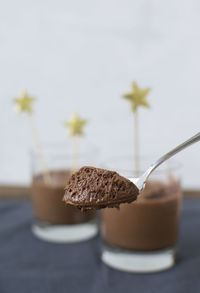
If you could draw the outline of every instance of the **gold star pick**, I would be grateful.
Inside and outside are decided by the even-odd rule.
[[[64,125],[68,127],[69,129],[69,135],[72,136],[81,135],[85,134],[83,132],[83,128],[84,126],[87,122],[87,120],[85,120],[81,119],[77,113],[74,113],[72,117],[69,121],[64,121]]]
[[[133,82],[132,85],[132,91],[129,93],[123,95],[123,97],[131,102],[132,106],[132,111],[135,112],[136,112],[137,108],[140,106],[148,107],[149,108],[150,106],[146,98],[148,93],[149,93],[150,89],[151,88],[144,88],[146,89],[139,88],[138,84],[135,82]]]
[[[25,90],[24,89],[21,93],[19,98],[15,98],[14,101],[14,102],[16,105],[16,112],[20,114],[22,112],[28,112],[30,115],[32,112],[32,104],[35,100],[36,99],[28,95],[27,91]]]

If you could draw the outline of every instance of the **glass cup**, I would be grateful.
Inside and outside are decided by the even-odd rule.
[[[180,177],[180,169],[178,165],[168,161],[152,173],[144,189],[137,200],[130,204],[124,204],[120,205],[120,209],[112,208],[107,208],[101,211],[101,233],[103,241],[102,254],[102,261],[111,267],[124,271],[141,273],[161,271],[169,268],[173,266],[175,262],[176,252],[176,248],[178,240],[180,215],[181,198]],[[134,177],[134,172],[119,170],[120,174],[128,178]],[[111,165],[105,168],[115,169]],[[114,166],[118,162],[116,158]],[[129,164],[133,161],[129,160]],[[146,164],[146,167],[150,165]]]
[[[34,218],[34,222],[32,228],[34,235],[43,240],[60,243],[83,241],[94,237],[98,231],[96,221],[96,213],[92,211],[84,213],[74,207],[66,206],[62,200],[64,195],[64,188],[68,179],[72,172],[73,164],[72,146],[68,143],[55,143],[45,145],[43,149],[43,163],[38,153],[32,152],[31,154],[32,168],[32,202]],[[97,154],[96,148],[87,145],[82,140],[79,146],[81,146],[78,165],[77,167],[94,164]],[[42,173],[44,164],[48,171],[48,182],[45,178],[44,174]]]

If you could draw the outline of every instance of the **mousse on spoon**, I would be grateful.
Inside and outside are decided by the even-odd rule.
[[[64,200],[66,204],[72,205],[82,209],[83,210],[94,209],[98,209],[108,207],[118,207],[122,203],[129,203],[137,199],[137,195],[139,194],[139,191],[135,184],[129,180],[119,175],[117,172],[93,167],[85,166],[78,171],[73,174],[69,179],[65,188]]]

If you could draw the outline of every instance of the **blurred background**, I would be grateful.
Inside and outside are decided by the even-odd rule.
[[[67,140],[67,132],[61,122],[71,117],[72,112],[77,111],[90,122],[85,129],[87,139],[99,146],[102,162],[112,155],[133,154],[133,117],[129,103],[121,98],[122,94],[131,90],[131,81],[136,80],[141,87],[151,87],[151,93],[147,97],[152,109],[140,108],[140,144],[142,156],[149,156],[154,159],[199,131],[200,103],[200,16],[200,2],[196,0],[184,1],[132,0],[104,1],[84,0],[62,0],[52,1],[8,0],[0,2],[0,123],[1,127],[0,136],[0,184],[30,184],[30,164],[29,151],[33,145],[32,139],[25,114],[17,116],[14,111],[13,98],[19,95],[21,89],[26,88],[30,94],[38,98],[34,106],[34,118],[42,142]],[[176,157],[183,164],[183,187],[197,190],[200,186],[199,176],[200,172],[199,155],[200,145],[196,144]]]

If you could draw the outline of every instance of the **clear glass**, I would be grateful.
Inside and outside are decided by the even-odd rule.
[[[68,178],[71,174],[73,167],[73,145],[65,142],[66,143],[54,143],[43,145],[43,154],[45,166],[48,170],[49,178],[48,182],[44,180],[43,169],[44,164],[38,154],[39,153],[31,152],[32,170],[32,201],[33,211],[35,219],[32,228],[34,235],[43,240],[53,242],[62,243],[83,241],[94,237],[98,231],[96,221],[96,212],[91,212],[83,213],[76,208],[67,206],[65,204],[62,200],[64,193],[64,188]],[[98,156],[97,150],[83,140],[84,141],[80,141],[80,154],[78,160],[76,160],[77,167],[94,164]]]
[[[172,162],[168,161],[152,173],[144,191],[140,195],[138,200],[134,203],[121,205],[119,210],[114,208],[108,208],[101,211],[101,233],[103,241],[102,254],[102,261],[113,268],[130,272],[143,273],[161,271],[169,268],[174,265],[176,256],[176,249],[178,240],[181,200],[180,175],[180,166]],[[117,165],[121,164],[119,159],[115,159],[113,163],[107,164],[106,168],[114,169],[124,176],[128,178],[134,177],[134,171],[131,172],[130,169],[117,170]],[[128,159],[128,163],[124,157],[124,167],[128,166],[132,164],[134,160]],[[148,167],[149,162],[142,165],[142,168]]]

